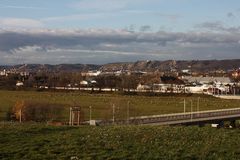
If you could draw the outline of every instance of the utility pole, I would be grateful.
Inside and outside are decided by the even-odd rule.
[[[200,97],[198,97],[197,105],[197,109],[198,115],[199,117],[199,115],[200,107],[199,109],[200,105]]]
[[[89,124],[92,119],[92,108],[93,107],[89,106]]]
[[[129,114],[130,105],[130,101],[128,101],[127,110],[127,122],[129,125],[130,112]]]
[[[70,107],[70,111],[69,114],[70,112],[69,119],[69,125],[72,125],[72,107]]]
[[[186,100],[185,98],[183,104],[184,102],[184,113],[186,113]]]
[[[20,114],[19,121],[21,124],[22,120],[22,109],[20,109]]]
[[[71,111],[71,119],[72,117],[71,121],[71,125],[74,126],[74,122],[75,118],[74,108],[72,108]]]
[[[77,122],[79,127],[80,123],[80,111],[79,110],[77,111],[78,117],[78,122]]]
[[[193,118],[193,101],[191,99],[191,122]]]
[[[200,102],[200,97],[198,97],[197,108],[198,113],[199,112]]]
[[[115,122],[115,104],[113,104],[112,108],[113,106],[113,120],[112,118],[114,124]]]

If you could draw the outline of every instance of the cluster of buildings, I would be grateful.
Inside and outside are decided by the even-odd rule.
[[[95,70],[97,71],[92,71],[82,72],[81,74],[82,76],[91,77],[95,77],[99,76],[110,75],[119,76],[123,74],[128,75],[141,75],[146,74],[149,72],[139,71],[133,71],[125,70],[109,71],[101,71]]]
[[[229,78],[231,77],[202,77],[182,76],[184,77],[179,77],[179,79],[174,81],[161,81],[161,83],[157,84],[148,85],[144,84],[139,84],[137,88],[137,91],[141,92],[145,92],[150,91],[162,93],[189,93],[206,94],[219,95],[226,94],[224,95],[231,94],[239,94],[240,92],[240,84],[234,82]]]
[[[240,92],[240,84],[234,82],[232,78],[229,77],[231,77],[235,78],[240,77],[240,69],[232,71],[230,75],[228,76],[223,76],[215,77],[217,76],[196,75],[192,75],[192,73],[190,69],[186,69],[181,71],[181,73],[184,73],[184,76],[179,76],[176,78],[172,78],[169,76],[170,78],[168,79],[161,77],[160,82],[161,83],[145,84],[138,84],[137,88],[133,89],[130,91],[145,92],[168,93],[192,93],[203,94],[220,95],[225,94],[223,95],[232,94],[239,94]],[[82,73],[82,75],[93,77],[95,76],[106,75],[113,75],[118,76],[122,74],[133,75],[140,75],[149,74],[147,73],[149,72],[120,70],[120,71],[111,72],[93,71]],[[87,81],[83,81],[82,80],[81,85],[87,85],[92,83]],[[226,75],[226,72],[222,71],[217,71],[217,73]],[[98,83],[95,80],[94,83]]]
[[[8,76],[12,74],[19,74],[21,76],[28,76],[31,74],[29,72],[23,71],[17,71],[13,69],[9,70],[4,69],[0,71],[0,76]]]
[[[16,83],[16,87],[20,87],[24,86],[24,83],[23,82],[26,77],[29,77],[30,73],[25,71],[17,71],[14,69],[10,69],[8,70],[4,69],[0,71],[0,77],[7,77],[11,75],[18,75],[23,78],[19,78],[22,80],[17,80]]]
[[[220,72],[224,74],[224,76],[215,77],[217,76],[196,75],[192,75],[191,69],[185,69],[181,71],[181,75],[178,74],[173,76],[169,76],[167,72],[162,74],[163,76],[160,78],[159,83],[145,84],[138,84],[137,88],[131,88],[131,91],[143,92],[147,92],[152,91],[150,92],[167,93],[193,93],[218,95],[226,94],[224,95],[231,94],[240,94],[240,84],[233,81],[235,79],[240,79],[240,67],[239,69],[231,71],[227,77],[225,72]],[[91,77],[91,80],[83,80],[79,82],[80,86],[87,87],[92,86],[96,86],[97,82],[94,77],[107,75],[111,75],[118,76],[123,74],[126,75],[136,75],[140,76],[149,74],[148,72],[138,71],[119,70],[117,71],[93,71],[81,72],[82,76]],[[7,70],[3,69],[5,70],[0,71],[0,76],[8,76],[11,74],[18,74],[24,77],[29,76],[29,72],[17,72],[14,70]],[[25,85],[20,81],[16,82],[17,87]],[[175,73],[176,71],[172,69],[171,73]],[[72,87],[70,84],[68,87]]]

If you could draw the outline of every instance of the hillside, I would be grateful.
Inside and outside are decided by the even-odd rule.
[[[222,70],[226,71],[239,68],[240,66],[240,59],[237,59],[233,60],[202,60],[180,61],[176,61],[172,60],[164,61],[147,61],[127,62],[111,63],[102,65],[86,64],[63,64],[55,65],[43,64],[45,65],[39,64],[32,64],[9,66],[0,66],[0,69],[14,69],[18,71],[30,71],[28,72],[46,71],[55,72],[64,71],[68,72],[73,71],[85,71],[92,70],[113,71],[122,70],[122,69],[126,70],[130,70],[134,71],[138,70],[145,71],[169,71],[172,69],[181,70],[186,69],[190,69],[193,71],[201,72],[218,70]]]
[[[101,68],[103,70],[108,70],[106,71],[113,70],[121,70],[119,69],[132,70],[151,71],[157,71],[155,70],[164,71],[168,71],[171,69],[183,70],[184,69],[190,69],[191,67],[192,71],[195,71],[202,72],[214,70],[223,70],[225,71],[235,69],[240,67],[240,59],[236,60],[203,60],[183,61],[175,61],[171,60],[165,61],[139,61],[131,63],[115,63],[103,65]]]
[[[2,137],[0,141],[0,159],[5,160],[13,160],[26,159],[30,160],[57,159],[75,160],[82,159],[92,159],[96,160],[111,159],[127,159],[131,160],[158,159],[163,159],[165,160],[172,159],[240,159],[239,150],[240,144],[238,143],[240,139],[240,133],[239,129],[219,129],[207,127],[180,127],[138,126],[125,126],[103,127],[54,127],[36,124],[31,124],[21,125],[11,123],[13,124],[0,124],[0,136]]]
[[[6,69],[13,69],[17,71],[21,71],[36,72],[40,71],[57,72],[61,71],[65,72],[84,71],[93,70],[97,70],[102,66],[90,64],[61,64],[57,65],[41,64],[23,64],[23,65],[5,66],[0,66],[0,68],[1,70]]]

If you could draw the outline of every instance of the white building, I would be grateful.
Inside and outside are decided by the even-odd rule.
[[[89,71],[85,73],[82,73],[83,76],[87,76],[94,77],[99,76],[101,73],[101,71]]]
[[[6,76],[7,74],[5,69],[2,71],[0,71],[0,76]]]
[[[137,91],[144,91],[152,89],[150,88],[152,87],[148,85],[144,85],[140,84],[137,86]]]
[[[183,68],[182,73],[190,73],[190,70],[188,69],[184,69]]]
[[[207,84],[212,83],[212,82],[216,84],[221,84],[226,85],[231,83],[231,79],[228,77],[198,77],[186,76],[181,79],[186,80],[191,83]]]
[[[88,81],[86,81],[84,80],[80,82],[80,85],[88,85],[89,84]]]
[[[23,82],[18,81],[16,84],[17,87],[20,87],[24,85]]]
[[[185,91],[191,93],[200,93],[198,94],[202,93],[206,93],[211,86],[212,85],[202,84],[204,85],[193,86],[189,86],[185,87]]]

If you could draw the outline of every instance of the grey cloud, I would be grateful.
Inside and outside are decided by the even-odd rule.
[[[223,23],[219,21],[214,21],[216,22],[206,22],[199,24],[198,24],[194,27],[198,28],[202,28],[212,30],[218,30],[216,31],[220,30],[224,30],[226,28],[223,27]]]
[[[0,33],[0,50],[8,52],[9,51],[13,51],[19,48],[27,46],[40,46],[44,48],[65,48],[74,47],[91,48],[91,47],[95,48],[102,44],[114,44],[119,45],[123,44],[140,43],[155,43],[159,44],[176,43],[232,43],[238,43],[239,39],[238,36],[234,35],[210,33],[184,33],[162,32],[150,33],[134,32],[111,30],[76,30],[71,32],[67,32],[59,30],[43,30],[45,31],[34,32],[4,32]]]
[[[22,30],[8,31],[0,30],[0,63],[20,63],[16,60],[19,59],[27,63],[75,63],[79,62],[84,63],[104,63],[116,61],[124,61],[144,59],[190,59],[196,57],[199,59],[205,59],[211,57],[208,55],[213,55],[215,59],[219,58],[234,57],[240,58],[239,54],[240,46],[240,33],[234,29],[229,32],[218,33],[212,32],[166,32],[162,31],[156,32],[132,32],[124,30],[109,30],[99,29],[77,30],[48,30]],[[220,23],[214,24],[205,24],[200,27],[216,28],[228,30],[222,27]]]
[[[228,12],[230,13],[227,13],[227,17],[230,18],[234,18],[235,16],[232,12]]]
[[[142,26],[140,28],[140,32],[144,32],[151,31],[152,30],[151,26],[147,25]]]
[[[235,27],[227,27],[223,24],[224,23],[220,21],[217,21],[213,22],[205,22],[201,24],[199,24],[195,26],[196,28],[205,29],[210,31],[221,32],[237,33],[240,33],[240,28],[239,26]]]

